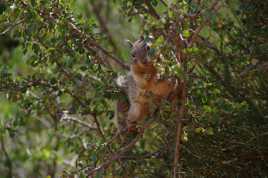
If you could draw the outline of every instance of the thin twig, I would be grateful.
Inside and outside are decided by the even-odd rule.
[[[93,117],[95,123],[97,127],[97,129],[99,133],[103,139],[103,140],[107,140],[105,138],[105,136],[101,128],[101,126],[97,118],[96,114],[94,114]]]
[[[191,46],[195,41],[197,37],[200,32],[205,26],[206,25],[209,23],[209,19],[205,19],[205,20],[200,26],[195,29],[193,33],[190,37],[188,41],[188,46]],[[211,6],[209,9],[211,11],[212,11],[216,12],[220,7],[220,1],[216,0]],[[205,12],[201,12],[197,14],[199,15],[198,16],[202,15]],[[197,18],[197,16],[194,17]]]
[[[148,8],[148,12],[150,15],[158,20],[160,19],[160,15],[158,14],[154,8],[150,3],[150,1],[146,0],[144,0],[144,2]]]
[[[164,0],[160,0],[160,1],[163,5],[167,7],[168,5]]]
[[[24,23],[24,19],[20,19],[16,22],[13,22],[9,27],[2,32],[1,31],[0,35],[4,35],[11,30],[16,26],[22,23],[23,21]]]
[[[109,156],[109,159],[107,161],[100,165],[92,169],[88,172],[88,176],[91,176],[96,172],[109,166],[112,162],[120,159],[124,153],[128,151],[135,146],[135,145],[140,138],[141,136],[141,134],[138,135],[127,145],[122,148],[111,156]],[[90,166],[86,165],[88,166],[85,166],[74,172],[74,173],[79,172],[86,169],[90,167]]]
[[[71,121],[79,124],[91,130],[97,130],[95,131],[99,130],[95,127],[85,122],[74,117],[72,117],[68,115],[64,114],[62,118],[60,119],[63,121]]]

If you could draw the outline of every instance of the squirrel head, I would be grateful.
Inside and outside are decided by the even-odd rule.
[[[145,43],[144,39],[140,39],[136,41],[132,44],[131,56],[132,54],[132,62],[135,63],[140,62],[144,64],[148,62],[148,52],[150,48],[146,42]]]

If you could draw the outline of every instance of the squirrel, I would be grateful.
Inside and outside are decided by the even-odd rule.
[[[148,55],[149,47],[143,39],[140,39],[133,43],[131,52],[132,58],[130,66],[130,70],[124,82],[117,85],[125,86],[125,87],[129,102],[128,110],[126,115],[126,124],[128,131],[135,131],[137,123],[145,119],[150,113],[150,107],[152,107],[152,103],[159,104],[164,99],[174,100],[178,92],[178,82],[175,82],[170,79],[160,79],[153,61],[149,59]],[[121,108],[127,108],[122,106],[121,106]],[[120,105],[118,108],[120,109]]]

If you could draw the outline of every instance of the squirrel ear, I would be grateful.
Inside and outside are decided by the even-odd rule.
[[[127,42],[128,47],[132,48],[133,47],[133,43],[129,40],[125,40],[126,44]]]

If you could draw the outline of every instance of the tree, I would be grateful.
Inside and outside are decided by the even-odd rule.
[[[191,0],[150,0],[81,1],[13,0],[0,3],[0,31],[1,35],[0,66],[0,112],[0,171],[3,177],[71,177],[76,175],[80,177],[228,177],[267,177],[267,135],[268,127],[267,118],[268,114],[267,55],[267,22],[266,12],[267,2],[256,0],[209,1]],[[122,142],[115,121],[115,101],[126,97],[114,82],[117,77],[128,72],[129,50],[124,40],[128,39],[132,41],[142,36],[152,43],[150,53],[162,77],[170,76],[180,78],[185,84],[182,89],[186,92],[185,102],[180,102],[180,112],[173,113],[169,103],[163,103],[158,111],[145,120],[147,127],[142,134],[121,133],[128,136],[128,142]]]

